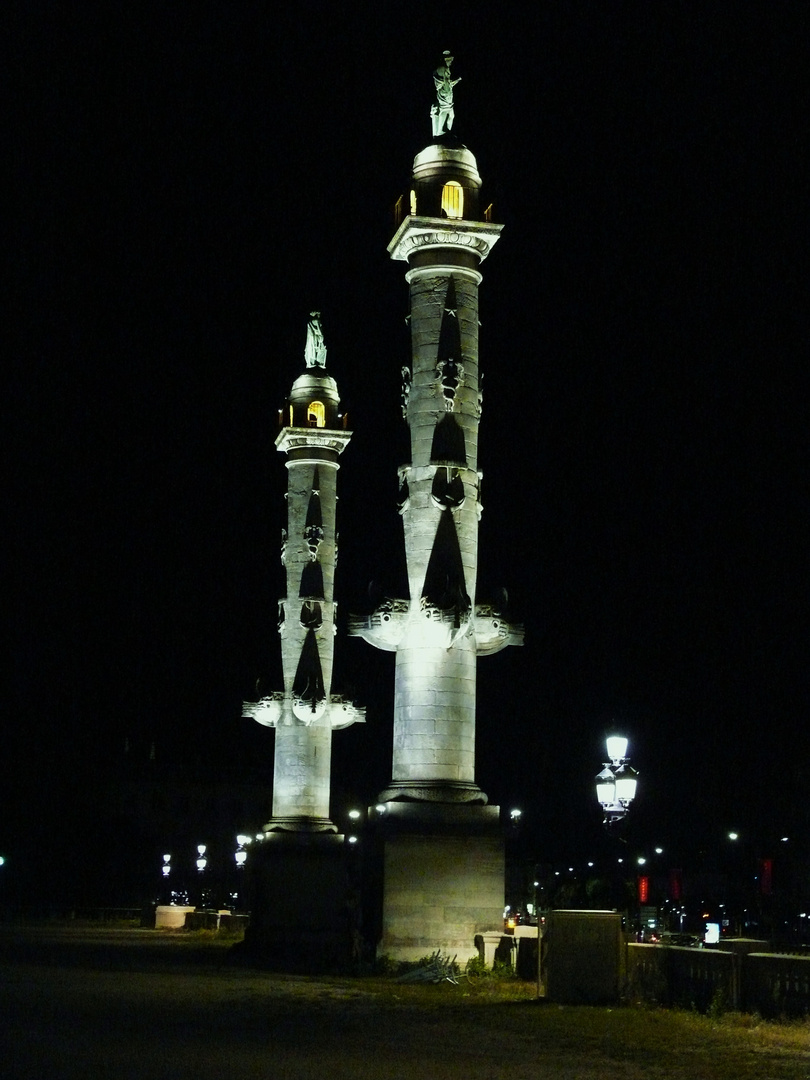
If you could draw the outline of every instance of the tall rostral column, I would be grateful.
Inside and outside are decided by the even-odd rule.
[[[332,731],[364,719],[364,712],[331,691],[335,626],[334,578],[337,553],[336,515],[338,458],[352,437],[340,412],[336,381],[325,372],[326,351],[319,313],[313,311],[307,330],[304,371],[295,381],[281,418],[282,427],[275,446],[287,455],[287,529],[283,532],[281,559],[286,571],[286,595],[279,601],[279,627],[285,688],[244,704],[244,715],[276,729],[272,818],[264,826],[264,843],[250,853],[255,875],[251,935],[278,952],[306,910],[307,933],[329,954],[331,947],[323,935],[345,935],[342,838],[329,817]]]
[[[475,783],[476,657],[522,642],[522,631],[491,606],[476,603],[478,525],[482,507],[477,445],[482,402],[478,347],[478,289],[482,279],[480,267],[498,238],[502,227],[491,222],[481,200],[481,182],[474,156],[452,133],[454,80],[449,72],[452,58],[447,54],[434,75],[438,98],[431,110],[433,141],[415,157],[407,217],[402,220],[388,248],[392,258],[405,261],[410,292],[411,366],[403,368],[403,414],[410,430],[411,460],[400,467],[400,510],[403,520],[410,596],[406,599],[388,600],[368,619],[353,621],[352,631],[376,646],[396,652],[393,764],[392,783],[380,794],[379,826],[385,838],[384,903],[382,952],[406,960],[438,946],[461,956],[475,954],[474,936],[503,925],[503,852],[498,811]]]

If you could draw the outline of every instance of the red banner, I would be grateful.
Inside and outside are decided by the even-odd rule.
[[[679,869],[671,869],[669,872],[669,897],[671,901],[682,901],[682,871]]]

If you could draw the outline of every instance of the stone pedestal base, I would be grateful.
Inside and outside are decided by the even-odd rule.
[[[502,931],[504,896],[504,846],[499,826],[499,807],[390,802],[377,817],[384,848],[382,938],[377,952],[399,961],[416,960],[439,949],[462,964],[479,953],[474,940],[484,931]]]
[[[479,951],[479,955],[488,968],[493,968],[495,961],[497,952],[505,935],[500,931],[489,931],[476,936],[476,945]]]
[[[159,929],[182,929],[185,925],[186,915],[196,910],[193,906],[157,905],[155,912],[155,927]]]
[[[250,924],[245,935],[244,950],[274,969],[309,973],[343,967],[351,960],[355,950],[356,926],[359,915],[359,895],[352,870],[351,855],[342,835],[331,833],[305,833],[275,832],[251,847],[248,865],[250,876]]]

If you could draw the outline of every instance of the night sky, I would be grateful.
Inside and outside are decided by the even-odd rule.
[[[5,704],[3,844],[36,821],[70,825],[73,796],[123,749],[178,766],[198,762],[272,772],[273,733],[239,715],[258,678],[282,686],[275,606],[285,583],[278,553],[287,473],[274,445],[279,407],[302,367],[307,313],[321,310],[329,359],[354,436],[340,463],[338,595],[341,622],[399,588],[404,557],[395,499],[403,436],[399,371],[409,359],[405,266],[388,260],[395,199],[408,190],[413,155],[430,142],[431,72],[447,47],[456,55],[456,133],[474,154],[503,236],[482,269],[480,350],[485,393],[478,464],[484,474],[478,600],[507,588],[513,618],[526,624],[526,644],[479,663],[477,781],[497,804],[520,807],[539,857],[577,854],[600,821],[592,786],[608,728],[627,733],[642,782],[631,825],[640,843],[708,842],[731,827],[767,838],[807,830],[809,591],[806,168],[806,4],[570,3],[532,5],[530,16],[454,5],[174,4],[100,16],[96,6],[47,4],[12,28],[13,56],[5,76],[12,105],[11,328],[5,426],[11,453],[6,492],[10,687]],[[370,803],[390,777],[394,657],[339,634],[333,687],[367,705],[367,723],[335,734],[333,779],[337,795]]]

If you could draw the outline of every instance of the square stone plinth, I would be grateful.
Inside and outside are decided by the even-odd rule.
[[[351,960],[355,951],[359,916],[358,869],[342,834],[302,834],[278,832],[269,834],[262,843],[252,846],[249,859],[251,906],[250,925],[245,937],[245,949],[273,969],[309,972],[316,972],[344,965]]]
[[[502,930],[504,897],[504,846],[501,836],[486,828],[476,828],[476,810],[488,808],[470,808],[470,820],[463,826],[441,831],[428,827],[423,835],[397,830],[384,837],[383,931],[378,953],[399,961],[416,960],[439,949],[462,964],[478,954],[475,937],[486,931]],[[465,817],[462,808],[453,808],[456,819]]]

